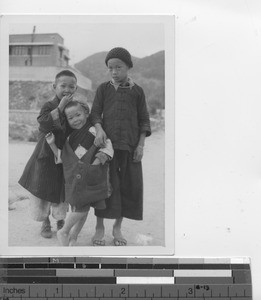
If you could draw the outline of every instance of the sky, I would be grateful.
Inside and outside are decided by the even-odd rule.
[[[101,16],[95,18],[86,16],[82,17],[68,16],[59,17],[47,16],[36,17],[26,16],[18,16],[13,18],[9,25],[9,34],[19,34],[32,33],[34,25],[36,28],[35,33],[59,33],[64,39],[64,44],[70,51],[71,64],[76,63],[89,56],[95,53],[103,51],[108,51],[112,48],[120,46],[128,49],[132,55],[140,58],[150,55],[159,51],[164,50],[164,24],[160,21],[160,17],[156,16],[148,18],[133,17],[127,16],[123,18],[114,16],[110,18]]]

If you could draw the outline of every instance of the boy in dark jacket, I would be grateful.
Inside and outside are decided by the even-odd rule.
[[[45,238],[51,238],[52,236],[50,221],[49,217],[52,211],[52,215],[57,221],[57,230],[62,229],[66,215],[68,204],[64,202],[64,195],[63,172],[62,166],[55,164],[54,155],[46,141],[45,136],[48,132],[52,131],[56,138],[56,146],[61,149],[65,141],[67,133],[66,119],[63,113],[65,106],[72,100],[72,96],[75,92],[77,88],[77,79],[74,73],[68,70],[64,70],[56,75],[53,86],[56,96],[50,101],[46,102],[43,106],[37,119],[39,123],[39,136],[37,144],[34,151],[29,160],[18,183],[31,193],[30,200],[32,217],[34,220],[42,222],[41,235]]]
[[[128,71],[133,65],[130,54],[125,48],[117,47],[109,51],[106,57],[105,62],[111,76],[111,81],[103,83],[98,87],[91,111],[91,120],[97,131],[97,134],[95,142],[97,146],[102,146],[107,136],[111,140],[114,150],[114,157],[110,163],[110,178],[112,186],[112,195],[106,202],[106,210],[96,210],[97,221],[96,230],[93,240],[93,245],[105,245],[103,238],[104,232],[103,218],[116,219],[113,228],[114,246],[124,246],[128,243],[123,236],[121,230],[121,226],[123,218],[127,218],[137,220],[142,220],[143,216],[143,182],[141,161],[143,156],[143,149],[146,137],[151,135],[150,121],[144,94],[143,89],[131,80],[128,75]]]

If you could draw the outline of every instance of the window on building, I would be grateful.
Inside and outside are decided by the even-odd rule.
[[[39,46],[35,47],[35,49],[34,53],[37,55],[50,55],[50,46],[46,45],[42,45],[44,46]]]
[[[42,45],[44,46],[9,46],[9,55],[31,55],[32,52],[32,55],[50,55],[51,49],[51,47],[47,45]]]
[[[27,55],[28,50],[26,46],[9,46],[9,55]]]

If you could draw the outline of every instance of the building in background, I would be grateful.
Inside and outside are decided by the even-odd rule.
[[[69,51],[64,45],[64,40],[58,33],[44,34],[24,34],[10,35],[9,40],[9,66],[45,66],[68,67],[70,58],[69,55]]]
[[[63,69],[71,69],[77,77],[80,88],[87,90],[91,90],[91,80],[83,75],[80,71],[69,65],[70,58],[69,55],[69,50],[65,46],[63,37],[57,33],[35,34],[35,27],[32,34],[17,34],[9,35],[9,81],[35,81],[52,82],[56,74]]]
[[[38,126],[37,117],[42,106],[49,100],[53,99],[54,95],[53,84],[56,74],[65,69],[69,69],[76,75],[78,88],[74,96],[77,99],[83,99],[88,100],[90,107],[94,96],[91,80],[74,67],[70,65],[69,49],[65,47],[63,37],[57,33],[43,34],[35,34],[35,27],[32,34],[17,34],[9,35],[9,138],[30,141],[36,141],[38,134]]]

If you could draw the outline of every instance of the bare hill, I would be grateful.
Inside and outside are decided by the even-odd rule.
[[[142,58],[132,57],[133,62],[134,66],[130,71],[130,75],[138,85],[139,85],[143,88],[151,111],[155,110],[157,108],[164,108],[165,98],[164,90],[165,88],[164,76],[165,70],[165,54],[163,50],[152,55]],[[86,76],[92,80],[92,87],[95,92],[100,83],[109,80],[109,77],[105,63],[105,59],[107,52],[100,52],[95,54],[94,54],[75,64],[75,67],[80,71]]]

